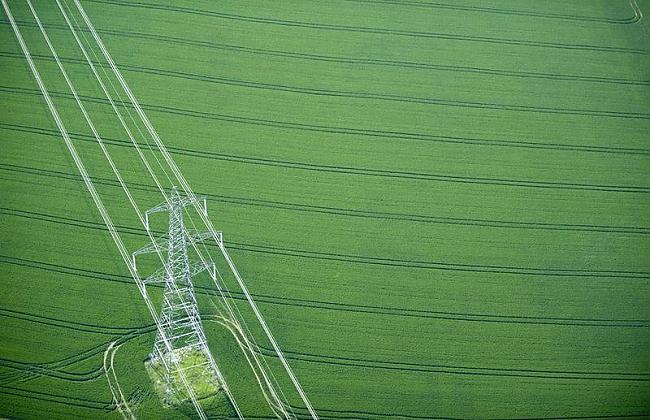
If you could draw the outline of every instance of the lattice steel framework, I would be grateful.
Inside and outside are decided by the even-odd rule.
[[[199,261],[191,262],[188,253],[188,243],[196,243],[213,236],[210,232],[199,233],[188,231],[185,227],[183,217],[185,207],[192,206],[201,199],[182,196],[174,186],[168,200],[145,212],[146,229],[149,229],[149,214],[161,212],[169,212],[169,223],[167,235],[158,239],[131,254],[135,265],[136,256],[149,253],[155,253],[162,249],[167,249],[167,260],[163,262],[163,266],[143,280],[145,284],[164,284],[163,303],[159,318],[162,329],[158,331],[150,358],[152,363],[160,362],[164,370],[163,377],[166,403],[171,404],[175,393],[182,392],[175,384],[178,369],[182,369],[187,375],[208,377],[214,382],[215,388],[226,385],[209,350],[203,329],[191,278],[203,271],[208,270],[211,276],[215,276],[215,266]],[[203,212],[207,211],[205,200],[203,198]],[[204,372],[195,372],[201,368]],[[198,353],[201,357],[195,357]]]

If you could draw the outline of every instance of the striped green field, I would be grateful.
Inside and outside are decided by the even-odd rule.
[[[98,31],[194,191],[207,197],[210,216],[310,399],[321,418],[543,418],[650,417],[650,22],[650,0],[289,0],[270,2],[250,0],[81,0]],[[144,365],[155,339],[151,318],[79,175],[4,14],[0,39],[0,418],[120,418],[109,383],[116,379],[135,415],[144,418],[191,418],[189,407],[163,408]],[[25,0],[7,0],[35,62],[76,145],[131,251],[147,242],[51,54]],[[137,198],[154,206],[160,200],[53,0],[34,0],[34,6],[92,118]],[[205,278],[196,284],[210,346],[247,418],[271,415],[230,334],[214,321],[213,288]],[[299,418],[307,415],[274,357],[267,357]],[[105,372],[105,355],[114,355],[114,377]],[[219,402],[208,414],[229,415]],[[237,307],[248,308],[232,284]]]

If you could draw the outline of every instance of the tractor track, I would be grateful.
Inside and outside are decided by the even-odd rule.
[[[384,35],[467,42],[484,43],[502,45],[512,45],[553,49],[576,50],[582,50],[613,53],[642,54],[648,54],[648,50],[633,48],[583,44],[574,44],[526,40],[459,34],[404,30],[375,27],[368,27],[288,20],[250,16],[204,10],[194,8],[166,5],[160,5],[136,1],[108,0],[88,0],[91,2],[125,7],[164,11],[182,14],[209,17],[218,19],[295,28],[302,28],[323,31],[331,31],[374,34],[375,35]]]
[[[560,268],[551,268],[482,264],[473,264],[446,262],[442,261],[379,257],[352,254],[300,249],[245,242],[229,241],[229,248],[242,251],[273,255],[282,255],[301,258],[343,262],[343,263],[397,267],[401,267],[409,269],[417,269],[451,271],[475,273],[492,273],[506,275],[522,275],[552,277],[580,277],[609,279],[614,278],[643,280],[650,279],[650,272],[629,270],[611,270],[603,269],[599,270]]]
[[[529,11],[481,6],[470,6],[458,4],[453,4],[431,1],[395,0],[342,0],[348,2],[372,4],[372,5],[383,4],[401,6],[449,10],[487,14],[493,14],[511,16],[527,17],[585,22],[604,23],[621,25],[627,25],[637,23],[642,17],[637,8],[635,8],[631,1],[629,3],[633,13],[632,17],[620,19],[591,16]]]
[[[473,185],[486,185],[498,187],[543,189],[550,190],[596,191],[606,193],[617,193],[646,194],[650,193],[650,187],[634,185],[593,184],[589,183],[540,181],[521,179],[478,177],[408,171],[388,170],[369,168],[320,164],[225,154],[213,152],[197,151],[188,149],[178,150],[178,148],[170,147],[170,151],[177,155],[183,155],[213,160],[232,162],[249,165],[263,166],[313,172],[339,174],[345,176],[360,176],[378,178],[384,178],[425,182],[454,183]],[[109,138],[104,138],[104,143],[131,149],[135,146],[127,141]],[[82,136],[76,135],[76,139],[91,143],[94,141],[88,136]],[[42,131],[38,134],[47,135],[54,138],[58,138],[54,132],[47,133]]]
[[[144,104],[142,108],[150,111],[165,114],[196,118],[212,121],[221,121],[246,125],[254,125],[294,130],[374,138],[380,138],[437,143],[492,147],[504,147],[596,153],[611,154],[638,155],[643,156],[650,155],[650,149],[591,145],[532,142],[498,139],[482,139],[466,137],[441,136],[422,133],[414,133],[326,126],[262,119],[199,111],[184,108]],[[0,87],[0,91],[13,94],[21,94],[37,96],[37,91],[28,89],[7,87]],[[86,98],[87,101],[104,105],[108,105],[108,101],[101,98]],[[61,98],[70,99],[69,95],[62,94]],[[5,124],[5,126],[20,127],[15,124]]]
[[[632,234],[638,234],[645,235],[650,234],[650,228],[638,226],[625,226],[557,223],[527,222],[467,218],[457,218],[435,217],[422,215],[371,211],[343,208],[304,205],[300,204],[226,196],[208,193],[199,193],[199,195],[204,196],[211,202],[220,203],[220,202],[266,208],[341,216],[371,219],[405,221],[411,222],[483,227],[561,231]],[[38,168],[4,164],[0,164],[0,172],[25,174],[76,181],[80,178],[75,174]],[[155,188],[150,185],[129,183],[130,187],[140,191],[155,192]],[[117,181],[100,177],[94,177],[100,185],[119,187]]]
[[[411,317],[425,319],[438,319],[454,321],[480,322],[514,324],[551,325],[581,327],[632,328],[650,328],[650,320],[626,319],[552,317],[513,315],[485,314],[427,310],[417,310],[402,308],[353,304],[272,296],[261,294],[254,294],[254,298],[260,302],[280,306],[303,307],[342,312],[375,314],[377,315]],[[48,272],[75,276],[82,278],[115,282],[129,285],[133,283],[128,276],[107,273],[19,258],[0,255],[0,264],[6,264],[30,268]],[[197,293],[213,296],[217,293],[210,287],[196,286]],[[245,299],[241,292],[227,290],[228,295],[234,299],[241,300]],[[161,287],[156,284],[150,287]]]

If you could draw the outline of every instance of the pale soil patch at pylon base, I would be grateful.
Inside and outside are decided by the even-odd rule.
[[[153,361],[148,358],[145,362],[146,370],[154,386],[156,392],[165,407],[176,406],[181,404],[189,400],[189,398],[178,373],[172,373],[172,389],[174,390],[170,402],[165,399],[165,391],[164,366],[160,361]],[[185,371],[185,375],[188,382],[192,388],[198,399],[226,399],[217,380],[209,370],[200,367],[193,369],[189,369]],[[194,350],[183,352],[181,351],[179,355],[180,359],[178,365],[181,369],[188,366],[202,364],[207,361],[204,355],[200,352]]]

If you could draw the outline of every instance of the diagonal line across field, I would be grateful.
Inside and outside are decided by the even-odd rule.
[[[267,208],[281,209],[294,211],[373,219],[445,224],[453,225],[521,229],[572,231],[607,233],[638,234],[650,234],[650,228],[639,226],[626,226],[531,222],[508,220],[499,220],[439,217],[425,215],[375,211],[335,207],[314,206],[301,203],[291,203],[221,195],[202,192],[201,195],[205,196],[212,201]],[[75,174],[46,170],[39,168],[0,164],[0,170],[11,173],[15,172],[56,178],[76,180]],[[142,184],[131,184],[132,187],[146,191],[153,191],[153,186]],[[109,179],[98,177],[98,184],[117,186],[115,182]]]
[[[231,241],[230,247],[237,250],[272,255],[281,255],[300,258],[334,261],[351,264],[380,265],[378,266],[401,267],[407,269],[418,269],[469,272],[474,273],[492,273],[506,275],[521,275],[555,277],[576,277],[599,278],[650,279],[650,272],[644,271],[572,269],[543,267],[506,266],[484,264],[466,264],[437,261],[414,260],[360,255],[320,251],[315,251],[244,242]],[[14,215],[25,218],[34,217],[27,214],[14,213]],[[57,222],[50,217],[41,219],[58,223],[65,223],[61,220]],[[88,226],[91,222],[83,222],[80,224]],[[125,231],[133,231],[133,228],[126,227]]]
[[[360,68],[368,65],[450,72],[459,73],[481,74],[487,76],[493,76],[525,78],[555,81],[565,81],[622,85],[650,86],[650,80],[639,80],[602,76],[509,70],[492,68],[450,65],[399,60],[391,60],[369,57],[365,58],[344,56],[338,56],[289,51],[255,48],[240,45],[222,44],[213,42],[175,37],[164,35],[106,29],[97,29],[98,33],[117,37],[159,41],[165,44],[175,44],[200,48],[252,54],[312,61],[354,65]],[[63,25],[52,23],[44,26],[55,30],[67,30]],[[20,26],[31,27],[36,26],[28,22],[22,22]],[[16,54],[3,51],[2,56],[12,57]],[[34,58],[45,59],[50,59],[50,56],[40,56],[35,53]],[[71,62],[78,62],[81,60],[67,59]],[[0,25],[8,23],[0,20]],[[130,71],[134,71],[133,65]]]
[[[522,275],[560,277],[618,278],[637,279],[650,279],[650,272],[640,271],[597,270],[575,269],[565,269],[506,266],[450,263],[438,261],[428,261],[366,256],[297,249],[283,248],[267,245],[260,245],[245,243],[232,242],[230,247],[244,251],[277,255],[282,255],[300,258],[317,259],[356,264],[362,264],[404,268],[482,273],[492,273],[508,275]]]
[[[125,327],[106,325],[100,325],[76,321],[73,321],[33,314],[26,312],[0,308],[0,316],[24,320],[40,323],[46,325],[71,329],[83,332],[108,335],[124,334],[142,328],[142,326],[132,327]]]
[[[43,364],[26,363],[10,359],[0,358],[0,367],[13,370],[12,375],[6,375],[0,378],[4,384],[14,383],[19,381],[23,382],[40,377],[46,377],[63,381],[77,383],[81,383],[95,380],[102,376],[102,372],[101,367],[95,367],[88,371],[80,372],[68,372],[64,370],[55,368],[51,368]],[[73,328],[66,328],[73,330]]]
[[[421,420],[468,420],[464,418],[445,416],[420,416],[403,413],[389,412],[382,412],[366,410],[343,410],[320,408],[318,410],[326,413],[327,418],[332,419],[350,419],[381,420],[391,418]],[[650,417],[650,414],[638,412],[640,414],[622,414],[602,415],[596,414],[588,416],[552,416],[520,417],[516,420],[582,420],[605,419],[614,419],[629,418],[633,419],[646,418]],[[495,417],[491,420],[514,420],[509,417]]]
[[[199,111],[174,107],[143,104],[144,109],[165,114],[185,116],[216,121],[224,121],[242,124],[293,129],[297,130],[349,135],[376,138],[390,138],[403,140],[422,141],[437,143],[464,144],[491,147],[508,147],[547,150],[613,154],[638,155],[650,155],[650,149],[593,145],[533,142],[497,139],[482,139],[476,138],[443,136],[421,133],[396,132],[392,131],[327,126],[256,118]],[[0,91],[30,95],[34,95],[36,93],[28,89],[0,86]],[[85,97],[86,100],[102,104],[109,104],[100,98],[93,98]],[[9,124],[2,124],[0,127],[7,127],[20,128],[20,126]],[[60,97],[70,98],[64,95]]]
[[[30,363],[0,358],[0,365],[14,372],[4,374],[0,378],[5,385],[18,382],[23,383],[43,377],[69,382],[80,383],[94,381],[104,374],[101,364],[90,370],[81,372],[77,370],[71,372],[65,369],[81,363],[87,363],[93,358],[101,355],[113,343],[124,344],[144,334],[152,333],[155,329],[155,325],[142,326],[132,330],[110,333],[111,337],[109,341],[100,343],[82,351],[67,355],[61,359],[47,362]],[[48,323],[52,318],[33,314],[24,314],[23,320],[34,323]],[[78,331],[76,321],[58,320],[58,328]],[[104,331],[109,331],[111,327],[106,327]]]
[[[102,355],[110,344],[115,342],[121,345],[143,335],[153,333],[156,328],[154,324],[147,326],[142,326],[132,330],[111,333],[109,340],[81,351],[66,355],[62,358],[46,362],[28,363],[0,358],[0,365],[15,371],[1,376],[0,380],[7,384],[11,382],[19,382],[23,383],[44,376],[64,381],[81,383],[95,380],[103,375],[101,363],[89,371],[81,372],[75,371],[71,372],[65,369],[81,363],[86,363],[97,357]],[[36,323],[47,322],[49,318],[33,314],[26,314],[25,321]],[[60,320],[58,327],[65,329],[76,331],[74,321]],[[122,282],[127,283],[126,279]]]
[[[261,294],[253,294],[261,302],[269,304],[358,313],[367,313],[390,316],[396,316],[476,322],[567,326],[645,328],[650,327],[650,320],[615,319],[597,318],[575,318],[555,316],[537,316],[515,315],[483,314],[442,311],[364,305],[316,300],[308,300]],[[36,261],[5,256],[0,256],[0,261],[5,264],[23,266],[51,272],[121,283],[128,283],[128,278],[122,275],[106,273]],[[196,286],[200,293],[211,295],[215,293],[211,289],[203,286]],[[235,299],[244,300],[243,295],[236,291],[228,291]],[[58,222],[65,224],[76,226],[73,222]],[[100,225],[96,226],[95,229],[101,229]]]
[[[113,411],[112,402],[103,402],[95,400],[85,399],[73,397],[69,395],[65,395],[31,390],[4,385],[0,385],[0,394],[18,396],[38,400],[46,401],[60,404],[107,412],[107,413]]]
[[[650,382],[650,373],[591,372],[581,371],[570,371],[523,369],[514,369],[479,367],[458,366],[452,365],[416,363],[378,360],[350,357],[334,356],[292,351],[285,351],[289,358],[317,363],[350,366],[368,368],[392,370],[440,373],[447,374],[497,376],[531,378],[545,378],[571,380],[592,380]],[[262,354],[273,357],[270,349],[260,348],[259,350]]]
[[[334,207],[327,207],[238,197],[226,196],[204,192],[200,194],[215,202],[222,202],[268,208],[282,209],[295,211],[384,220],[392,220],[427,223],[434,223],[454,225],[522,229],[595,232],[604,233],[640,234],[650,234],[650,228],[639,226],[591,225],[581,224],[530,222],[506,220],[498,220],[463,218],[449,218],[424,215],[384,212]],[[32,175],[73,180],[78,180],[78,175],[39,168],[0,164],[0,171],[23,173]],[[144,191],[155,191],[153,185],[129,183],[130,187]],[[115,181],[107,178],[96,177],[97,184],[118,186]]]
[[[205,151],[170,147],[169,150],[176,154],[216,160],[235,162],[244,164],[288,168],[299,170],[334,173],[348,175],[355,175],[424,181],[429,181],[502,186],[507,187],[518,187],[547,189],[592,191],[645,194],[650,193],[650,187],[640,186],[611,185],[580,183],[539,181],[515,179],[471,177],[442,174],[422,173],[402,171],[395,171],[365,168],[316,164],[286,161],[254,157],[231,155]],[[126,141],[117,139],[105,138],[106,143],[130,148],[134,146]],[[78,140],[93,141],[90,137],[77,135]],[[47,133],[46,135],[57,137],[54,133]],[[37,129],[33,131],[47,132]]]
[[[580,380],[637,381],[641,382],[650,381],[650,373],[601,372],[552,370],[519,368],[502,368],[476,367],[442,364],[433,364],[383,360],[352,357],[348,357],[327,355],[285,350],[290,359],[302,360],[315,363],[341,365],[346,366],[379,369],[450,374],[469,375],[501,376],[510,377],[571,379]],[[260,346],[253,350],[267,357],[275,357],[272,349]],[[92,371],[93,378],[101,375],[101,367]],[[140,327],[141,330],[153,331],[153,325],[148,327]],[[85,373],[80,375],[80,381],[88,380]],[[20,362],[5,361],[10,364],[22,365]],[[5,363],[4,359],[0,359],[0,364]],[[63,377],[59,379],[73,380]]]
[[[384,28],[341,25],[266,18],[217,12],[186,7],[117,0],[87,0],[91,2],[138,8],[170,11],[179,13],[212,17],[222,19],[289,27],[298,27],[318,30],[356,32],[384,35],[440,39],[445,40],[513,45],[533,47],[574,50],[583,50],[614,53],[641,54],[648,54],[649,50],[643,49],[584,44],[573,44],[502,38],[471,35],[404,30]]]
[[[387,4],[400,6],[402,7],[407,6],[425,8],[455,10],[468,12],[496,14],[501,15],[564,20],[599,23],[620,24],[632,24],[638,22],[642,16],[638,13],[638,9],[633,6],[632,2],[628,3],[633,14],[628,18],[613,18],[581,15],[554,13],[550,13],[512,9],[491,7],[444,3],[432,1],[394,0],[342,0],[344,1],[370,4],[374,5],[379,4]],[[625,0],[620,0],[621,5],[626,5]]]
[[[361,100],[383,101],[459,108],[534,113],[565,115],[584,117],[617,118],[639,120],[650,120],[650,114],[641,112],[626,112],[602,110],[555,107],[509,104],[454,100],[439,98],[432,98],[376,93],[314,88],[267,83],[188,73],[176,71],[162,70],[144,67],[136,67],[137,72],[212,83],[231,86],[307,95],[338,98],[349,98]],[[53,91],[53,97],[70,95]],[[130,66],[120,66],[125,70],[131,70]],[[3,90],[12,89],[6,86],[2,86]],[[84,96],[83,99],[93,99]]]
[[[650,328],[650,320],[632,319],[577,318],[554,316],[537,316],[469,313],[414,309],[383,306],[375,306],[316,300],[310,300],[263,294],[253,294],[257,301],[267,304],[344,312],[373,314],[387,316],[393,316],[473,322],[542,325],[551,325],[573,327],[628,328]],[[30,268],[53,273],[65,274],[78,277],[120,283],[129,284],[128,277],[121,275],[95,271],[32,260],[0,255],[0,263]],[[198,285],[196,288],[199,293],[212,296],[215,292],[207,287]],[[242,300],[246,299],[240,292],[228,290],[231,299]],[[79,226],[71,222],[59,221],[59,223]],[[101,226],[96,226],[95,229],[101,229]]]

